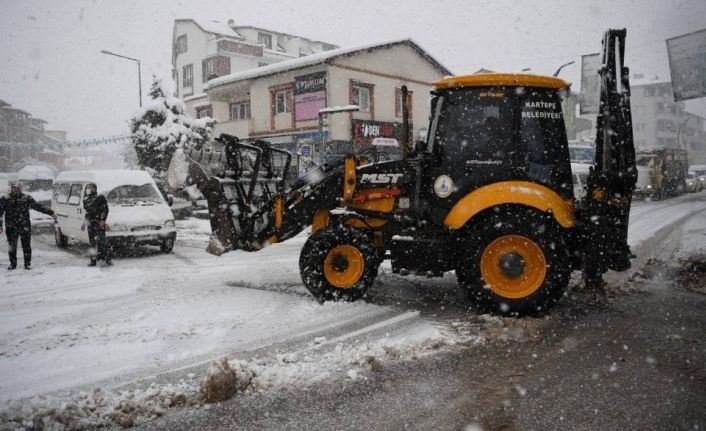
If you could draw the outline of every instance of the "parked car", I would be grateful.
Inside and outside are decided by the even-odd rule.
[[[704,187],[702,182],[698,175],[695,172],[691,171],[687,173],[686,184],[686,188],[688,192],[692,193],[701,191]]]
[[[706,189],[706,165],[692,165],[689,167],[689,171],[695,173],[701,183],[702,189]]]
[[[69,237],[83,243],[89,243],[87,232],[80,229],[84,222],[85,212],[83,205],[85,186],[89,183],[95,183],[99,193],[106,196],[109,207],[109,215],[107,221],[109,228],[107,235],[110,244],[149,244],[158,245],[163,253],[168,253],[172,251],[176,238],[176,228],[173,213],[150,175],[145,171],[122,170],[107,170],[103,171],[68,171],[59,173],[55,180],[51,206],[58,216],[55,232],[56,244],[61,247],[66,247]]]

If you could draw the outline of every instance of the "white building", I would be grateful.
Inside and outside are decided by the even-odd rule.
[[[232,19],[227,24],[216,21],[200,21],[192,19],[178,19],[174,21],[172,47],[172,69],[178,97],[185,100],[188,105],[198,104],[200,100],[205,98],[203,91],[208,80],[212,78],[268,65],[274,63],[337,48],[332,44],[249,26],[236,26]],[[210,115],[206,110],[201,110],[199,115]]]
[[[427,126],[429,114],[429,93],[433,82],[451,74],[448,70],[412,41],[407,39],[348,49],[336,49],[254,69],[234,73],[211,80],[205,90],[207,98],[187,109],[192,116],[203,110],[208,110],[217,121],[215,135],[226,133],[242,138],[262,138],[295,152],[298,143],[306,141],[316,144],[322,141],[359,146],[369,145],[376,138],[383,140],[400,139],[402,130],[402,106],[401,87],[406,86],[409,91],[407,105],[410,112],[410,131],[415,139]],[[327,117],[323,136],[319,135],[318,112],[322,108],[355,105],[360,107],[359,112],[337,113]]]
[[[677,148],[684,148],[688,150],[690,160],[699,161],[706,160],[706,136],[704,118],[685,111],[685,102],[675,102],[670,82],[648,82],[644,80],[636,80],[631,85],[631,102],[634,140],[637,149],[658,147]]]

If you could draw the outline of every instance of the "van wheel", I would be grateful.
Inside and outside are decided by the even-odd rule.
[[[160,249],[162,253],[167,254],[171,253],[173,249],[174,245],[174,239],[170,238],[169,238],[162,240],[160,244]]]
[[[527,210],[502,210],[506,211],[478,221],[466,239],[468,252],[459,258],[459,265],[456,271],[459,282],[467,290],[470,297],[482,310],[496,314],[517,316],[542,314],[562,297],[569,280],[570,271],[569,258],[560,228],[555,222],[537,211]]]
[[[362,297],[375,280],[380,262],[378,252],[366,234],[353,228],[341,226],[324,228],[311,235],[303,247],[300,255],[299,264],[302,280],[307,289],[320,301],[333,300],[353,301]]]
[[[67,236],[63,235],[60,228],[56,226],[55,231],[55,240],[57,247],[61,248],[65,248],[68,244],[68,240]]]

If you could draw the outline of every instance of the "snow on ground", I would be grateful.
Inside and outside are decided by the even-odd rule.
[[[389,309],[362,302],[320,304],[307,294],[300,281],[298,267],[298,252],[306,237],[300,237],[256,253],[233,252],[218,258],[202,251],[208,239],[208,221],[195,219],[180,221],[177,249],[173,255],[161,255],[155,250],[141,257],[118,258],[112,268],[87,268],[86,248],[75,248],[69,252],[39,244],[41,240],[51,242],[51,237],[35,238],[34,270],[2,272],[3,287],[0,291],[0,323],[4,329],[0,344],[0,400],[15,399],[89,383],[127,373],[139,376],[210,359],[224,353],[256,349],[286,339],[366,317],[374,318],[389,313]],[[427,322],[422,322],[411,339],[440,337],[440,333]],[[6,243],[0,249],[6,253]]]
[[[306,232],[285,243],[273,245],[257,253],[232,252],[218,258],[204,252],[210,230],[207,220],[193,219],[178,221],[178,240],[173,254],[163,255],[155,248],[141,249],[140,256],[118,256],[112,268],[86,268],[88,248],[75,246],[63,251],[55,248],[51,234],[34,237],[34,269],[0,273],[0,324],[5,329],[0,337],[0,401],[0,411],[12,412],[17,417],[33,417],[40,411],[56,413],[79,408],[91,426],[135,420],[106,415],[136,401],[141,406],[143,418],[161,414],[161,410],[196,394],[200,376],[191,375],[185,380],[143,388],[115,391],[120,387],[171,370],[185,369],[226,355],[235,369],[252,376],[251,390],[265,390],[287,385],[304,386],[330,377],[359,379],[384,361],[405,360],[460,343],[481,343],[493,336],[509,337],[531,331],[528,321],[479,316],[475,333],[462,334],[412,311],[364,302],[319,304],[308,293],[300,281],[298,265],[299,250],[307,238]],[[688,215],[706,210],[706,201],[683,198],[664,202],[635,204],[631,216],[630,244],[636,247],[660,229]],[[685,225],[685,232],[705,232],[704,218],[694,218]],[[393,289],[405,289],[406,278],[384,276],[383,280]],[[6,256],[7,244],[0,240],[0,256]],[[703,245],[704,238],[694,238],[696,246]],[[381,270],[389,272],[389,262]]]
[[[699,194],[697,200],[691,195],[686,195],[676,198],[664,201],[652,202],[636,202],[631,209],[630,216],[630,226],[628,234],[628,241],[631,247],[635,247],[651,237],[658,231],[663,228],[672,224],[689,215],[703,210],[706,206],[703,194]]]

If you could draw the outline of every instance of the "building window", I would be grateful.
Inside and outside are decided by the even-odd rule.
[[[185,53],[187,50],[187,35],[184,34],[176,38],[176,48],[177,54]]]
[[[262,33],[258,33],[258,42],[262,44],[263,44],[266,49],[272,49],[272,37],[270,34]]]
[[[280,90],[282,91],[277,91],[275,95],[276,107],[275,114],[287,113],[291,113],[291,102],[292,90]]]
[[[403,116],[402,107],[403,107],[402,102],[402,93],[401,88],[396,88],[395,93],[396,91],[395,104],[395,116],[400,118]],[[408,91],[407,95],[406,108],[409,113],[410,119],[412,112],[412,92]]]
[[[183,86],[184,88],[193,86],[193,64],[189,64],[184,66],[183,67],[182,76]]]
[[[373,85],[355,82],[352,82],[351,89],[351,104],[359,106],[361,112],[372,112],[373,98]]]
[[[245,120],[251,118],[250,103],[248,100],[243,102],[230,103],[230,120]]]
[[[196,110],[196,118],[212,117],[212,109],[211,105],[206,105],[208,106],[197,107]]]
[[[202,60],[202,82],[206,82],[213,77],[216,73],[215,58],[210,58]]]
[[[664,104],[662,102],[658,102],[656,105],[656,111],[659,113],[663,113],[665,111],[664,108]]]
[[[230,60],[228,56],[217,55],[212,57],[203,59],[202,62],[202,82],[206,82],[217,77],[226,75],[230,73]]]

